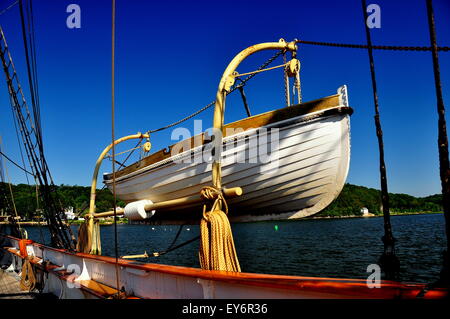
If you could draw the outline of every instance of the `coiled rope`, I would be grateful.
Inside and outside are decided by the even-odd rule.
[[[241,271],[235,247],[230,224],[227,217],[228,211],[228,206],[223,195],[222,191],[210,186],[207,186],[201,189],[201,197],[209,202],[214,201],[210,210],[207,212],[207,202],[203,208],[203,217],[200,223],[200,233],[201,237],[200,242],[199,257],[201,268],[205,270],[217,270],[239,272]],[[225,210],[225,213],[222,209],[222,205]]]
[[[26,258],[25,258],[22,266],[21,279],[20,283],[20,287],[22,291],[31,291],[35,288],[36,282],[36,278],[34,274],[33,268],[28,257]]]

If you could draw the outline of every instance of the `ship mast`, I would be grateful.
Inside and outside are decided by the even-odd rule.
[[[42,136],[40,125],[39,105],[36,99],[37,96],[36,91],[31,92],[33,104],[33,112],[31,112],[27,104],[6,40],[3,30],[0,26],[0,58],[5,75],[12,109],[15,120],[20,130],[21,139],[25,147],[27,157],[33,175],[39,187],[40,196],[45,204],[44,214],[46,218],[51,237],[51,245],[58,248],[75,249],[75,238],[70,229],[63,221],[63,209],[60,201],[44,155]],[[27,59],[27,66],[29,66],[29,59]],[[27,42],[26,36],[23,42]]]

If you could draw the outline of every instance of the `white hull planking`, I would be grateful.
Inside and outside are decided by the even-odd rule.
[[[279,127],[279,144],[275,156],[280,160],[269,163],[249,163],[254,150],[250,150],[250,145],[248,137],[244,142],[242,136],[255,137],[257,133],[256,129],[224,138],[225,147],[222,156],[222,178],[224,187],[243,187],[243,196],[228,201],[232,212],[230,219],[234,221],[247,221],[300,218],[312,215],[319,212],[327,206],[338,196],[345,182],[349,168],[350,148],[350,122],[348,114],[338,114],[309,120],[314,113],[271,124],[264,128]],[[211,164],[204,161],[199,163],[194,160],[199,158],[202,147],[197,147],[177,155],[177,163],[173,162],[174,157],[148,166],[129,174],[116,179],[116,195],[126,202],[147,199],[157,202],[198,194],[202,186],[211,185]],[[271,149],[270,134],[258,144],[259,149]],[[245,156],[244,163],[236,161],[236,156]],[[180,159],[191,159],[190,163],[180,163]],[[111,188],[111,179],[104,182]],[[236,137],[241,142],[235,143]],[[238,213],[245,210],[245,215]]]

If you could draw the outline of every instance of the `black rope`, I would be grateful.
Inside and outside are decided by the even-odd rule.
[[[166,250],[159,252],[155,252],[149,255],[147,258],[152,257],[158,257],[163,255],[180,248],[189,244],[195,241],[200,239],[201,236],[197,236],[193,238],[176,246],[169,248]]]
[[[23,0],[20,0],[19,3],[21,24],[22,30],[22,36],[24,44],[25,52],[26,63],[28,75],[28,79],[29,87],[31,94],[31,101],[33,110],[35,129],[36,137],[37,135],[37,140],[40,150],[42,149],[42,138],[41,134],[40,121],[38,109],[38,101],[36,101],[37,95],[35,89],[35,78],[34,74],[32,70],[32,62],[30,62],[30,52],[26,29],[27,24],[25,22],[25,17],[23,5]],[[28,23],[28,29],[31,27]]]
[[[166,251],[171,249],[176,242],[180,235],[184,226],[184,223],[182,226],[181,224],[176,235],[172,242],[166,250]]]
[[[200,239],[201,236],[197,236],[180,244],[176,246],[174,246],[180,235],[184,226],[188,224],[181,224],[179,228],[176,235],[172,241],[172,242],[168,247],[168,248],[162,251],[158,252],[154,252],[149,255],[145,257],[141,257],[141,258],[145,258],[158,257],[168,253],[182,247],[191,243],[199,239]]]
[[[239,86],[238,88],[240,92],[241,97],[243,101],[244,106],[248,117],[252,116],[249,108],[248,103],[244,90],[244,86]],[[238,79],[240,80],[239,77]]]
[[[378,139],[379,153],[379,165],[381,184],[381,197],[383,209],[384,223],[384,235],[382,239],[384,246],[384,251],[380,259],[381,268],[384,270],[387,279],[397,279],[399,268],[399,261],[395,254],[395,240],[392,234],[392,230],[390,220],[388,187],[387,184],[386,167],[384,157],[383,135],[381,125],[379,110],[377,88],[374,61],[372,49],[373,49],[371,41],[370,30],[366,22],[367,20],[366,1],[362,0],[362,6],[366,36],[368,45],[367,46],[369,59],[373,93],[375,113],[374,120],[375,118],[376,134]]]
[[[35,175],[24,168],[11,159],[5,154],[1,151],[0,150],[0,154],[3,156],[10,162],[23,171],[28,174],[34,177]]]
[[[440,169],[440,175],[443,198],[443,203],[445,222],[445,226],[447,238],[447,249],[443,254],[443,267],[440,276],[440,282],[449,287],[450,281],[449,255],[450,251],[450,174],[449,169],[450,165],[449,161],[448,142],[447,132],[446,128],[445,109],[442,91],[438,53],[436,34],[433,9],[431,0],[426,0],[430,39],[432,50],[432,56],[434,76],[437,101],[438,121],[438,145]]]
[[[182,247],[191,243],[195,241],[200,239],[201,236],[197,236],[187,241],[169,249],[165,251],[159,253],[159,255],[162,255],[170,252]]]
[[[240,86],[239,89],[241,96],[248,118],[249,116],[250,118],[251,114],[248,104],[246,96],[244,91],[244,87],[242,86]]]

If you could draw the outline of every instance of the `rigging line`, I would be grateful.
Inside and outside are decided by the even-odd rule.
[[[10,162],[23,171],[28,174],[32,176],[36,176],[35,175],[24,168],[22,167],[14,161],[1,151],[0,150],[0,154],[3,156]]]
[[[117,155],[115,156],[121,155],[125,153],[133,151],[141,147],[139,146],[137,146],[131,149],[126,150],[122,152],[114,154]],[[110,158],[113,157],[109,154],[106,154],[105,157],[106,158]]]
[[[54,205],[52,196],[48,193],[49,189],[45,173],[44,168],[40,166],[39,160],[36,153],[33,151],[34,149],[31,145],[31,138],[29,133],[28,135],[26,124],[22,114],[17,106],[17,97],[13,94],[11,99],[13,102],[12,108],[16,108],[17,118],[20,125],[20,129],[26,148],[25,147],[30,164],[36,172],[36,176],[40,183],[45,189],[43,193],[44,200],[47,204],[50,212],[55,212],[58,208]],[[48,226],[51,231],[52,242],[58,247],[70,247],[70,242],[64,242],[64,240],[68,240],[67,235],[64,231],[60,215],[51,213],[46,215],[49,222]],[[68,228],[70,234],[72,229]],[[58,223],[60,225],[54,225],[54,223]]]
[[[396,279],[399,266],[399,261],[395,254],[395,238],[393,237],[390,219],[389,202],[389,197],[387,179],[386,168],[384,156],[384,151],[383,134],[380,120],[377,87],[373,54],[370,30],[366,22],[368,18],[366,8],[367,8],[365,0],[361,0],[366,37],[368,46],[367,47],[369,59],[375,113],[374,119],[375,121],[376,133],[378,141],[379,155],[379,166],[380,176],[382,208],[384,220],[384,235],[382,238],[384,245],[384,251],[380,259],[380,261],[388,279]]]
[[[1,11],[0,12],[0,16],[7,12],[8,11],[17,4],[19,3],[19,0],[16,1]]]
[[[165,251],[169,251],[174,245],[179,237],[185,224],[184,224],[180,225],[180,226],[176,235],[172,242]]]
[[[180,120],[160,128],[152,130],[147,131],[148,134],[153,133],[167,129],[177,125],[194,117],[214,105],[215,105],[215,100],[197,111],[186,117]],[[249,75],[249,76],[242,80],[240,84],[235,84],[235,86],[231,88],[229,92],[226,92],[226,95],[229,95],[240,87],[243,86],[258,73],[254,73]],[[282,54],[283,54],[283,50],[280,50],[270,58],[263,64],[257,69],[257,71],[261,70],[265,68],[269,65],[277,58]]]
[[[18,130],[16,120],[18,121],[18,117],[17,119],[14,115],[14,109],[12,109],[12,113],[14,125],[16,133],[16,136],[19,147],[22,163],[23,167],[25,168],[26,166],[23,154],[22,145],[20,142]],[[26,179],[27,181],[27,183],[30,187],[30,182],[28,176],[28,174],[25,174]],[[35,183],[37,188],[37,180],[35,175],[33,175],[34,177]],[[33,196],[31,189],[30,191],[30,195]],[[30,204],[28,201],[28,209]],[[16,81],[18,82],[18,80],[16,77]],[[14,73],[16,75],[17,77],[17,73]],[[33,167],[30,168],[33,170]],[[38,196],[37,192],[36,195],[37,196]],[[19,82],[18,85],[20,86]],[[15,72],[15,68],[14,71]]]
[[[20,234],[23,234],[22,230],[19,223],[19,218],[17,210],[13,193],[12,188],[10,177],[8,171],[7,165],[5,165],[5,172],[8,183],[11,199],[13,206],[13,208],[15,215],[17,223],[17,225]],[[0,136],[0,153],[4,156],[3,152],[1,151],[2,145],[2,140]],[[14,224],[16,223],[14,222],[13,222]]]
[[[45,161],[39,161],[44,156],[41,148],[40,157],[38,156],[37,149],[33,146],[34,144],[32,137],[37,140],[39,136],[34,127],[29,117],[25,119],[22,110],[23,107],[29,116],[29,111],[23,96],[23,92],[19,89],[23,102],[21,103],[18,102],[17,92],[14,87],[8,70],[5,66],[7,65],[4,52],[0,51],[0,57],[2,60],[3,67],[7,80],[8,89],[11,99],[11,105],[15,113],[20,129],[21,134],[30,165],[36,173],[36,176],[41,186],[43,201],[48,205],[45,211],[48,222],[52,243],[55,247],[72,249],[74,237],[71,229],[62,222],[60,214],[60,208],[57,207],[54,196],[52,193],[52,185],[49,185],[47,176],[48,168]],[[0,27],[1,39],[7,48],[5,37]],[[8,53],[10,63],[13,67],[12,59],[9,51]],[[72,236],[72,242],[69,238],[67,232]],[[32,130],[30,131],[28,125],[32,124]],[[16,72],[14,68],[14,73]]]
[[[14,116],[14,111],[12,110],[13,121],[15,129],[16,135],[17,140],[21,157],[23,168],[27,167],[26,166],[23,154],[22,147],[22,143],[20,143],[19,135],[17,127],[16,119]],[[27,182],[28,186],[30,186],[30,182],[28,177],[29,173],[28,175],[25,171],[25,175]],[[30,209],[30,205],[31,203],[27,201],[27,205],[28,209]],[[35,182],[35,183],[37,187],[36,177],[37,176],[33,175]],[[32,198],[33,195],[31,189],[29,191]]]
[[[309,41],[303,40],[296,40],[296,43],[311,45],[338,47],[348,48],[365,49],[387,50],[402,51],[431,51],[433,47],[419,46],[401,46],[381,45],[377,45],[367,44],[369,45],[353,44],[335,43],[325,42]],[[445,52],[450,51],[450,47],[447,46],[443,47],[437,47],[437,50]]]
[[[136,145],[136,146],[128,155],[124,160],[123,162],[119,163],[118,163],[121,167],[125,167],[125,163],[131,156],[137,148],[137,146],[141,143],[142,139],[143,138],[140,138],[137,144]],[[105,184],[103,188],[107,186]]]
[[[28,39],[30,47],[31,63],[32,72],[35,89],[36,105],[37,105],[36,116],[37,116],[36,123],[37,127],[42,137],[42,129],[40,115],[40,104],[38,82],[37,68],[36,57],[35,36],[34,27],[34,22],[32,10],[32,0],[28,0],[26,8],[27,15]]]
[[[79,217],[83,212],[85,212],[86,209],[89,208],[89,201],[85,202],[84,203],[84,204],[80,210],[75,216],[75,217]],[[68,223],[70,225],[75,221],[74,218],[73,220],[69,220]],[[106,184],[99,190],[101,191],[106,188]]]
[[[246,75],[250,75],[263,72],[268,71],[279,68],[284,67],[285,67],[289,64],[285,62],[284,64],[268,68],[254,71],[244,73],[240,74],[239,73],[234,77],[240,77]]]
[[[442,192],[443,198],[442,202],[444,210],[445,227],[445,231],[447,239],[447,248],[444,254],[443,268],[441,269],[440,279],[443,283],[448,285],[450,280],[450,268],[449,264],[450,260],[449,256],[450,252],[450,192],[449,169],[450,165],[449,158],[447,128],[445,114],[445,108],[442,90],[441,82],[439,61],[435,23],[433,8],[431,0],[426,0],[429,31],[431,45],[433,49],[432,54],[433,69],[436,95],[437,101],[438,123],[438,142],[439,166]]]
[[[200,239],[201,236],[197,236],[193,238],[176,246],[173,247],[161,252],[157,252],[150,255],[148,256],[151,257],[158,257],[165,254],[175,250],[193,242]]]
[[[22,32],[22,36],[24,44],[25,53],[26,61],[28,76],[28,80],[30,92],[33,111],[34,119],[34,125],[37,129],[35,131],[37,143],[39,148],[41,161],[42,161],[45,169],[47,165],[43,159],[43,149],[41,132],[39,128],[40,127],[39,118],[37,110],[36,98],[35,87],[33,81],[33,79],[29,54],[30,52],[28,46],[26,31],[25,17],[23,5],[23,0],[20,0],[19,3],[20,13]],[[42,177],[46,180],[46,176]]]
[[[112,137],[112,165],[113,183],[114,225],[114,242],[115,262],[116,282],[116,286],[118,294],[117,297],[119,297],[120,285],[118,265],[118,260],[119,256],[118,249],[117,217],[116,193],[115,158],[115,94],[115,9],[115,0],[112,0],[112,13],[111,36],[111,101],[111,121],[112,131],[111,129]]]
[[[10,110],[12,111],[13,121],[15,129],[17,141],[19,146],[20,155],[21,155],[22,164],[24,168],[26,167],[24,158],[23,153],[22,147],[22,143],[20,143],[20,140],[17,125],[16,121],[16,117],[14,115],[14,110]],[[29,181],[27,172],[25,175],[27,180],[28,185],[30,184]],[[34,173],[33,176],[35,176]]]
[[[1,187],[6,189],[6,185],[7,183],[5,182],[4,169],[3,170],[4,165],[3,156],[0,156],[0,181],[2,182]],[[2,194],[4,198],[6,206],[7,208],[8,206],[9,210],[12,210],[9,199],[7,195],[7,190],[2,190]],[[0,137],[1,139],[1,135]]]

